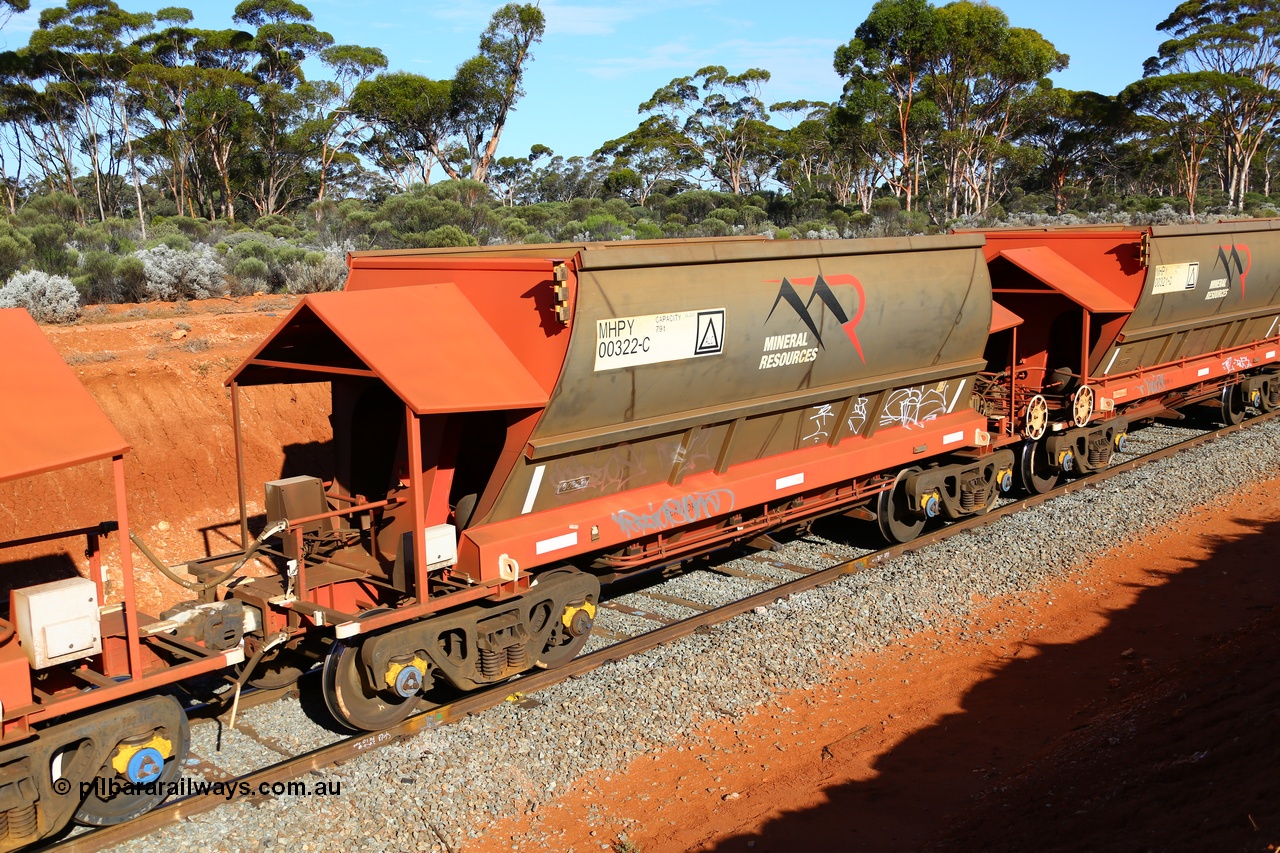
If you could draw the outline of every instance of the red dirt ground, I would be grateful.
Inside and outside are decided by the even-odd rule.
[[[230,396],[222,381],[289,312],[295,298],[275,296],[138,306],[115,306],[109,311],[94,311],[76,326],[43,326],[43,330],[133,448],[125,460],[131,528],[169,563],[230,550],[239,531]],[[248,483],[251,513],[261,511],[261,482],[279,477],[286,465],[290,473],[324,473],[328,456],[323,445],[330,437],[327,385],[250,388],[242,391]],[[0,484],[0,541],[93,524],[115,516],[109,461]],[[31,584],[30,574],[16,578],[5,564],[42,554],[40,581],[68,576],[73,569],[86,573],[83,539],[0,553],[0,588]],[[135,555],[140,606],[153,612],[181,597],[178,588]],[[119,562],[111,542],[107,563],[118,594]]]
[[[1273,851],[1280,845],[1280,685],[1274,669],[1280,654],[1280,578],[1275,557],[1280,540],[1280,492],[1273,481],[1252,487],[1082,568],[1079,577],[1021,600],[982,602],[977,627],[926,635],[861,660],[859,668],[833,673],[822,688],[787,695],[740,721],[710,720],[688,741],[639,758],[625,773],[593,775],[535,814],[500,823],[468,849],[698,851],[1106,850]]]

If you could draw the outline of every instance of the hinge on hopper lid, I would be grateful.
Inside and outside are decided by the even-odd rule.
[[[567,266],[563,263],[556,263],[553,268],[553,274],[555,302],[555,311],[557,319],[563,324],[568,325],[570,317],[569,300],[569,288],[567,282]]]
[[[1151,236],[1149,231],[1144,231],[1141,236],[1139,250],[1139,258],[1140,266],[1145,269],[1150,265],[1150,238]]]

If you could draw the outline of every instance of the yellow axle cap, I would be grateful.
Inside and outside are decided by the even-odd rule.
[[[400,672],[404,669],[411,666],[415,667],[425,676],[429,671],[430,666],[428,662],[415,655],[413,659],[406,663],[402,663],[394,662],[389,664],[387,671],[384,677],[387,686],[393,689],[396,687],[396,680]]]
[[[173,757],[173,743],[158,733],[145,742],[130,744],[120,744],[116,753],[111,760],[111,765],[119,775],[126,775],[128,770],[128,764],[135,754],[146,748],[154,748],[167,760]]]
[[[589,601],[587,601],[580,605],[571,605],[567,606],[562,616],[562,623],[567,628],[571,628],[574,616],[580,611],[585,611],[590,618],[594,621],[597,611],[597,607]]]

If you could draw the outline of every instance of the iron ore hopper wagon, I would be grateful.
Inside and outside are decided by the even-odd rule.
[[[1005,318],[988,343],[984,393],[974,404],[990,416],[1006,415],[1006,434],[1022,434],[1019,463],[1022,481],[1031,492],[1046,492],[1063,476],[1099,471],[1124,444],[1127,423],[1162,416],[1182,418],[1186,412],[1207,407],[1225,424],[1240,423],[1248,406],[1267,413],[1280,406],[1280,225],[1276,220],[1251,220],[1207,225],[987,231],[984,253],[990,270],[996,312]]]
[[[332,481],[307,476],[267,484],[268,524],[287,524],[283,550],[290,574],[238,584],[231,594],[262,615],[264,632],[305,638],[323,626],[337,639],[325,662],[326,697],[336,717],[354,728],[385,728],[420,705],[419,694],[442,682],[465,690],[572,658],[588,639],[602,577],[668,564],[818,516],[882,503],[904,467],[930,458],[929,484],[950,478],[975,484],[967,500],[938,489],[940,510],[957,515],[991,506],[1015,466],[1014,453],[988,447],[987,418],[969,406],[990,328],[991,296],[980,236],[835,242],[709,241],[568,246],[472,253],[413,252],[356,254],[345,292],[308,296],[229,378],[235,399],[247,385],[322,381],[332,386],[335,468]]]
[[[30,374],[0,374],[7,406],[0,416],[0,480],[110,457],[117,489],[116,522],[65,534],[88,537],[91,579],[16,588],[0,630],[0,852],[56,833],[71,819],[98,824],[124,821],[159,803],[186,756],[185,716],[164,688],[215,672],[261,687],[284,686],[322,660],[321,690],[334,718],[354,730],[380,730],[433,703],[442,690],[468,690],[572,659],[590,636],[603,580],[678,562],[835,513],[873,521],[889,541],[908,542],[934,517],[952,519],[989,510],[1019,479],[1030,492],[1110,464],[1131,423],[1206,403],[1226,422],[1280,405],[1277,223],[1253,222],[1179,228],[1006,231],[901,239],[791,242],[733,239],[355,253],[346,291],[307,296],[230,376],[244,548],[169,568],[135,539],[142,554],[197,593],[193,600],[153,617],[136,610],[129,547],[121,544],[122,600],[108,603],[101,579],[98,539],[127,536],[122,440],[24,313],[0,311],[0,342]],[[256,386],[317,382],[332,389],[333,470],[265,484],[266,526],[251,535],[242,457],[241,399]],[[252,557],[271,567],[266,577],[245,577],[241,570]]]

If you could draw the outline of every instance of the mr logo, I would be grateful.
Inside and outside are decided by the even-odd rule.
[[[771,318],[780,303],[786,302],[813,335],[820,348],[826,348],[811,309],[815,301],[820,302],[837,320],[862,361],[866,362],[855,329],[865,313],[865,295],[863,287],[857,278],[847,273],[813,278],[782,279],[777,296],[766,321]],[[846,312],[837,295],[837,288],[844,294],[851,290],[857,304],[853,309],[852,317]],[[811,287],[807,301],[796,287]]]
[[[1215,263],[1215,270],[1220,263],[1226,274],[1228,287],[1235,279],[1239,281],[1241,297],[1245,294],[1246,279],[1251,266],[1251,254],[1247,245],[1242,244],[1238,245],[1234,244],[1227,246],[1219,246]]]

